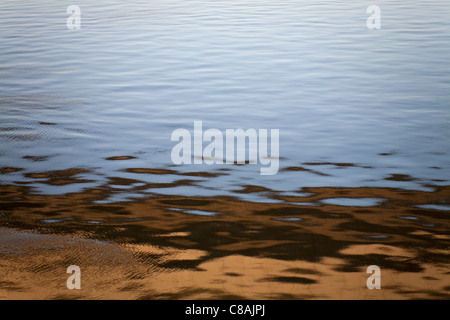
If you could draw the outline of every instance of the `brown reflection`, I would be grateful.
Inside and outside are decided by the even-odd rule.
[[[297,166],[292,166],[290,167],[284,168],[280,171],[303,171],[315,174],[322,176],[331,176],[328,174],[317,171]]]
[[[220,172],[179,172],[174,170],[166,169],[160,169],[140,168],[128,168],[124,170],[125,172],[143,174],[165,175],[169,174],[187,176],[211,177],[215,177],[223,175],[226,175],[226,173]]]
[[[408,175],[402,174],[392,174],[388,177],[384,179],[386,180],[397,181],[413,181],[416,180],[412,177]]]
[[[132,156],[115,156],[111,157],[105,158],[105,160],[127,160],[136,159],[136,157]]]
[[[329,165],[337,167],[354,167],[369,168],[373,168],[370,166],[364,166],[352,163],[345,163],[327,162],[306,162],[308,163],[303,163],[303,165],[314,166]]]
[[[0,174],[6,174],[18,172],[25,170],[21,168],[11,167],[1,167],[0,170]]]
[[[46,161],[50,158],[53,157],[48,155],[46,156],[23,156],[24,159],[30,160],[34,162],[39,162]]]
[[[170,196],[148,197],[125,202],[103,203],[115,190],[107,185],[64,195],[33,194],[28,186],[0,185],[0,298],[54,298],[195,299],[200,298],[311,299],[324,298],[363,299],[450,298],[449,242],[449,212],[415,207],[422,204],[447,203],[450,193],[450,186],[435,187],[433,192],[380,188],[304,188],[305,197],[272,195],[282,203],[260,203],[244,201],[231,197],[196,197]],[[379,205],[363,207],[325,204],[320,200],[343,197],[356,199],[367,198],[384,199]],[[78,292],[67,291],[65,268],[72,264],[80,265],[83,277],[83,289]],[[365,269],[374,263],[382,269],[382,290],[367,290]],[[83,171],[72,169],[66,172],[54,171],[31,177],[60,181],[74,178]],[[140,180],[111,177],[108,183],[112,185],[133,185]],[[266,187],[247,185],[239,192],[250,193],[257,192],[274,193]],[[147,169],[142,173],[182,175],[173,170]]]
[[[71,169],[59,170],[51,171],[43,173],[28,173],[24,174],[25,177],[33,179],[47,179],[45,180],[41,180],[38,182],[50,185],[59,186],[71,184],[76,183],[85,183],[92,182],[92,180],[84,179],[77,177],[77,175],[88,173],[90,172],[89,170],[77,168],[69,168]]]

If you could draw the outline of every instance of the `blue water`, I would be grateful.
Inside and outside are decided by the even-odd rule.
[[[1,1],[0,7],[0,167],[21,169],[1,176],[1,183],[28,183],[37,193],[62,194],[108,184],[108,177],[123,177],[145,182],[171,182],[181,179],[177,174],[137,174],[125,170],[131,168],[147,168],[170,169],[179,172],[222,172],[214,178],[189,177],[193,185],[151,190],[120,190],[109,200],[116,201],[135,197],[162,194],[191,195],[230,195],[256,201],[273,201],[264,194],[250,195],[234,192],[244,185],[270,186],[273,191],[296,193],[304,187],[331,186],[376,186],[423,190],[432,190],[431,186],[448,185],[450,177],[450,71],[448,59],[450,52],[450,3],[446,1],[385,1],[381,3],[381,30],[368,30],[366,9],[373,2],[315,1],[110,1],[76,1],[81,10],[81,30],[68,30],[66,26],[68,3],[59,1]],[[173,166],[169,153],[175,144],[169,138],[176,127],[192,130],[195,120],[202,121],[204,128],[280,129],[280,171],[271,177],[259,175],[260,165],[191,165]],[[68,169],[81,168],[86,171],[75,176],[82,182],[52,185],[26,174]],[[282,170],[293,166],[299,166],[313,171]],[[135,157],[128,160],[105,160],[117,156]],[[388,179],[393,175],[409,176],[406,180]],[[335,163],[352,164],[340,167]]]

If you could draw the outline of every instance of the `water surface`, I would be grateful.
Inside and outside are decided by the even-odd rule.
[[[295,298],[449,298],[450,124],[450,41],[449,2],[442,0],[413,3],[401,0],[382,1],[382,29],[366,29],[368,2],[322,1],[138,1],[76,1],[81,9],[81,29],[70,31],[66,26],[68,4],[60,1],[8,1],[0,3],[0,212],[1,298],[121,298],[132,299],[237,298],[280,299]],[[178,128],[193,130],[194,121],[202,121],[205,129],[280,129],[280,171],[274,176],[261,176],[259,164],[231,165],[173,165],[171,133]],[[83,289],[79,292],[67,291],[65,269],[75,263],[83,272]],[[365,269],[374,263],[383,270],[383,290],[367,290]]]

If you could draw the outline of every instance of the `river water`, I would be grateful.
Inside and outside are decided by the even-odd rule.
[[[0,298],[31,298],[218,299],[227,298],[268,299],[375,298],[380,299],[449,298],[450,126],[450,2],[442,0],[416,2],[393,0],[381,2],[381,29],[369,30],[366,25],[368,1],[349,2],[341,1],[137,1],[76,1],[81,11],[80,30],[68,30],[68,1],[1,1],[0,7]],[[171,133],[180,128],[194,133],[194,121],[202,121],[203,129],[279,130],[279,169],[275,175],[260,175],[261,163],[231,164],[173,164]],[[83,290],[67,290],[67,266],[81,266]],[[382,271],[382,290],[367,290],[368,265],[378,265]]]

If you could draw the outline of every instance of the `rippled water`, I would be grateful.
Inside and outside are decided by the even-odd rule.
[[[81,30],[66,29],[68,3],[59,1],[11,1],[0,2],[0,269],[0,298],[282,298],[449,298],[450,126],[450,4],[443,0],[414,3],[401,0],[381,2],[381,30],[366,29],[368,0],[355,3],[340,1],[117,1],[76,1],[81,10]],[[202,121],[204,129],[280,129],[280,169],[276,175],[260,176],[260,164],[173,165],[171,133],[179,127],[193,131],[194,121]],[[76,292],[67,290],[65,267],[75,264],[82,268],[83,290]],[[382,290],[366,289],[368,265],[378,265],[383,270]]]

